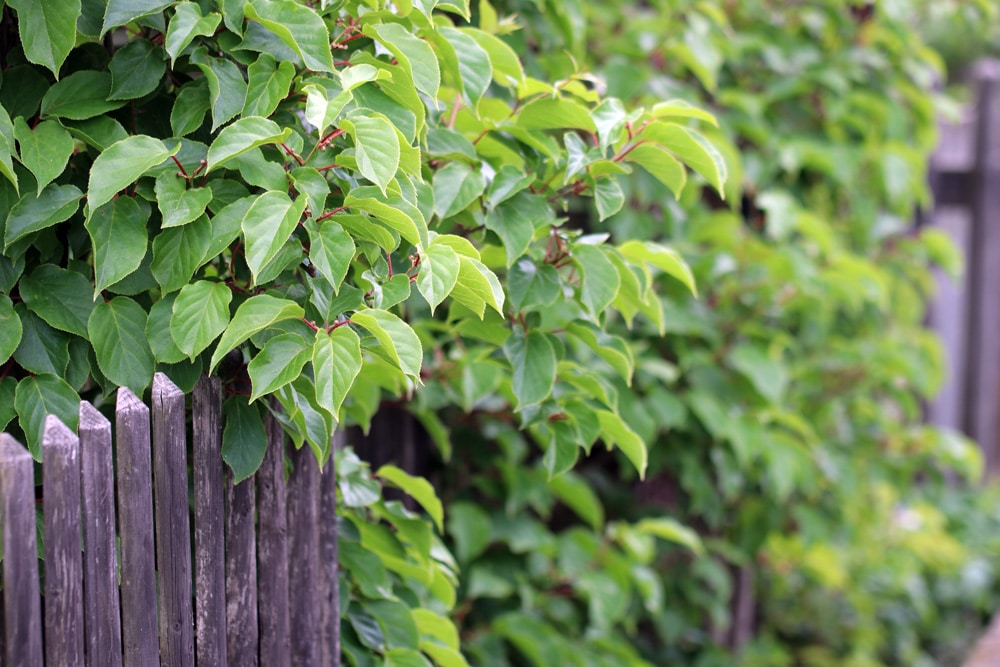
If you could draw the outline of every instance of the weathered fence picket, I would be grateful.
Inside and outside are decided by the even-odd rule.
[[[127,389],[118,390],[113,454],[111,424],[93,406],[81,402],[79,438],[54,417],[47,418],[42,438],[45,595],[39,590],[34,464],[28,451],[5,433],[0,436],[0,521],[4,540],[2,644],[5,665],[39,667],[43,664],[119,666],[269,665],[336,666],[340,663],[335,479],[332,462],[322,472],[308,447],[290,451],[292,476],[285,482],[285,438],[279,423],[270,416],[265,423],[269,447],[258,474],[235,485],[221,455],[222,415],[219,380],[203,377],[192,396],[193,523],[189,501],[185,395],[164,376],[156,374],[149,408]],[[120,571],[116,557],[116,539],[120,545]]]

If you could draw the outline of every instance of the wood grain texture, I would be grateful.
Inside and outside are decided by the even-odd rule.
[[[121,667],[122,663],[120,614],[115,524],[116,518],[111,429],[111,423],[89,403],[81,401],[79,427],[83,533],[85,546],[83,563],[84,575],[84,615],[86,658],[88,667]]]
[[[121,592],[123,655],[125,667],[153,667],[160,664],[158,642],[151,463],[149,410],[128,388],[119,388],[117,398],[116,427],[119,527],[121,559]]]
[[[3,565],[5,640],[5,665],[23,667],[43,667],[41,609],[38,572],[33,467],[32,457],[21,444],[3,432],[0,436],[0,522],[2,526],[4,549]]]
[[[335,457],[336,451],[343,448],[345,444],[345,431],[338,431],[334,434],[331,450],[331,454],[321,474],[320,486],[319,529],[319,556],[321,600],[319,621],[322,633],[321,652],[322,664],[336,667],[340,667],[340,635],[338,529],[337,502],[336,497],[337,487]]]
[[[152,391],[152,428],[158,592],[160,663],[166,667],[194,667],[194,623],[191,592],[191,545],[188,496],[184,394],[161,372],[154,376]]]
[[[231,469],[225,468],[226,524],[225,551],[226,572],[227,664],[233,667],[255,667],[258,663],[257,573],[254,527],[255,493],[255,478],[251,477],[234,486]]]
[[[288,502],[289,544],[289,579],[296,588],[290,608],[292,652],[292,665],[296,667],[310,667],[321,664],[319,613],[320,599],[318,552],[318,532],[317,519],[319,492],[319,468],[312,450],[307,446],[291,450],[292,470],[289,481]]]
[[[45,420],[42,441],[43,459],[45,463],[42,467],[44,496],[43,521],[45,560],[45,650],[47,663],[54,665],[82,665],[84,659],[83,582],[80,515],[81,507],[79,440],[57,417],[50,415]]]
[[[291,664],[291,650],[289,602],[288,540],[287,533],[284,437],[283,426],[269,413],[264,423],[268,440],[264,460],[257,474],[258,542],[258,605],[260,629],[260,664],[286,667]],[[277,401],[272,398],[271,409],[279,409]]]
[[[226,611],[223,464],[221,454],[221,383],[218,378],[203,376],[195,387],[192,399],[193,478],[195,511],[194,518],[194,544],[196,639],[196,655],[199,665],[227,665],[226,636]]]

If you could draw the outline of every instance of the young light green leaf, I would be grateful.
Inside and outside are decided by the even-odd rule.
[[[308,69],[324,72],[335,72],[330,45],[330,36],[324,21],[311,7],[289,0],[255,0],[245,4],[243,10],[246,17],[251,20],[256,21],[279,37],[281,41],[297,54]]]
[[[400,158],[400,146],[398,137],[391,123],[382,116],[358,116],[351,119],[342,121],[341,126],[349,132],[355,140],[355,155],[359,171],[363,176],[376,184],[386,197],[386,187],[395,176],[399,168]]]
[[[328,333],[322,329],[317,331],[312,353],[312,361],[317,403],[337,421],[341,406],[362,367],[362,357],[359,337],[349,326],[341,326]]]
[[[173,65],[180,54],[196,37],[213,35],[221,20],[221,15],[213,12],[203,17],[201,7],[196,2],[184,1],[174,5],[174,13],[169,22],[165,38],[164,45]]]
[[[41,2],[34,0],[7,0],[7,4],[17,12],[18,29],[25,55],[29,61],[47,67],[58,80],[60,67],[75,44],[77,19],[81,14],[81,0],[52,0]]]
[[[26,377],[19,382],[15,391],[14,405],[21,426],[26,436],[28,449],[36,461],[41,461],[42,455],[41,447],[45,421],[50,414],[57,417],[69,428],[75,432],[78,425],[79,397],[76,391],[63,379],[54,375],[42,373],[34,376]]]
[[[4,233],[5,248],[9,248],[14,243],[27,235],[67,220],[76,212],[83,194],[75,185],[60,185],[49,183],[40,194],[27,193],[11,208],[7,218]]]
[[[397,316],[387,311],[375,309],[366,309],[354,313],[351,318],[352,322],[367,330],[380,343],[380,347],[372,350],[380,350],[388,360],[395,364],[407,375],[414,379],[419,380],[423,354],[421,342],[411,327]]]
[[[210,372],[214,371],[218,364],[226,354],[258,332],[280,321],[305,317],[303,307],[293,301],[279,298],[266,294],[260,294],[251,297],[240,305],[226,329],[213,353],[209,367]]]
[[[459,257],[452,248],[438,244],[431,244],[420,256],[419,271],[416,282],[418,289],[428,303],[432,313],[441,302],[454,288],[459,278],[460,266]]]
[[[642,440],[624,421],[620,416],[610,411],[600,410],[596,411],[601,427],[601,435],[609,447],[616,446],[625,454],[639,473],[640,478],[644,478],[648,460],[648,454],[646,446]]]
[[[225,330],[229,321],[229,304],[232,298],[232,292],[224,283],[212,281],[202,280],[188,285],[181,289],[173,305],[170,323],[170,331],[176,346],[192,360]]]
[[[259,408],[248,403],[246,397],[238,395],[231,395],[223,402],[224,427],[222,437],[222,458],[232,470],[234,483],[238,483],[252,476],[259,468],[263,461],[268,443],[266,433]]]
[[[37,194],[41,195],[43,188],[50,183],[63,172],[74,149],[74,142],[70,133],[55,121],[49,120],[38,123],[32,130],[22,118],[18,117],[14,123],[13,132],[19,147],[20,160],[36,178]]]
[[[482,318],[487,305],[502,315],[505,296],[499,280],[494,273],[481,262],[470,257],[459,256],[459,272],[458,279],[451,292],[452,298],[474,311]]]
[[[305,364],[312,357],[312,347],[303,337],[296,333],[284,333],[269,339],[261,350],[250,362],[247,369],[252,384],[251,403],[264,395],[272,393],[295,379],[300,375]]]
[[[504,353],[512,367],[512,387],[517,403],[518,410],[541,402],[547,398],[551,392],[555,382],[557,362],[555,351],[551,342],[544,333],[533,330],[525,334],[518,332],[508,338],[503,346]]]
[[[148,241],[146,222],[150,215],[150,207],[146,202],[131,197],[119,197],[94,210],[85,222],[94,252],[95,281],[94,298],[102,290],[134,272],[140,265],[147,252]]]
[[[679,198],[687,179],[686,173],[683,166],[673,155],[663,148],[654,144],[645,143],[634,146],[625,156],[624,160],[638,164],[644,168],[648,173],[665,185]]]
[[[488,54],[494,79],[498,84],[508,87],[516,86],[524,81],[524,72],[519,58],[514,50],[505,42],[498,37],[482,30],[474,28],[459,28],[460,31],[474,39],[483,50]]]
[[[259,117],[243,117],[222,130],[208,149],[206,171],[211,172],[227,161],[258,146],[285,142],[293,131],[290,127],[282,129],[274,122],[268,119]]]
[[[706,138],[696,131],[678,124],[659,121],[654,121],[646,126],[638,136],[642,140],[653,141],[671,151],[674,155],[701,175],[724,197],[723,187],[726,179],[727,170],[725,161],[721,154]]]
[[[180,148],[180,142],[171,150],[166,148],[160,140],[144,135],[134,135],[115,143],[99,155],[94,161],[90,170],[87,209],[91,214],[108,201],[119,191],[132,184],[148,171],[176,154]]]
[[[647,242],[632,240],[620,245],[619,250],[626,258],[635,263],[645,262],[658,268],[680,281],[697,297],[697,290],[694,278],[689,267],[675,250],[664,245],[653,242]]]
[[[517,125],[523,128],[536,130],[549,129],[567,129],[572,128],[584,130],[588,132],[596,132],[596,126],[588,110],[584,105],[569,98],[545,97],[524,106],[517,115]]]
[[[693,106],[687,101],[679,99],[672,99],[654,104],[650,110],[652,117],[657,118],[672,117],[693,118],[707,122],[714,126],[718,127],[718,123],[716,119],[712,114]]]
[[[309,220],[306,225],[310,240],[309,256],[312,263],[316,268],[331,284],[335,294],[339,293],[339,289],[345,278],[356,251],[354,241],[350,234],[346,232],[342,226],[331,220],[320,222]]]
[[[259,196],[249,208],[241,224],[246,242],[246,260],[256,282],[257,278],[262,270],[278,253],[297,225],[307,202],[306,197],[300,196],[294,203],[284,192],[270,191]]]
[[[439,531],[443,531],[443,506],[430,483],[424,478],[410,475],[401,469],[393,465],[384,465],[376,472],[376,476],[401,489],[419,503],[434,521]]]
[[[334,123],[348,103],[354,98],[350,91],[344,89],[331,98],[325,87],[313,84],[309,84],[303,87],[303,91],[306,95],[306,101],[305,116],[307,121],[316,128],[318,134],[322,136],[330,125]]]
[[[687,547],[699,555],[704,553],[704,547],[698,534],[692,529],[679,523],[673,519],[665,517],[641,519],[633,528],[637,531],[658,537]]]
[[[94,307],[90,282],[82,274],[50,264],[43,264],[21,279],[19,285],[19,293],[25,305],[52,327],[75,334],[86,339],[88,335],[87,323]]]
[[[241,116],[245,117],[258,116],[268,118],[275,110],[280,102],[287,96],[290,85],[295,73],[295,67],[291,62],[283,60],[279,64],[272,55],[267,53],[261,53],[255,62],[248,67],[248,88],[246,98]]]
[[[12,301],[8,296],[0,294],[0,363],[6,363],[19,344],[23,333],[23,328],[19,317],[14,310]]]
[[[599,222],[603,222],[604,220],[618,212],[623,208],[625,201],[625,196],[616,178],[612,176],[597,180],[594,186],[594,192],[595,202],[599,216]]]
[[[143,308],[130,298],[119,296],[108,302],[101,302],[92,310],[87,327],[100,371],[114,384],[127,387],[139,396],[151,382],[154,370],[154,358],[145,334],[147,315]]]

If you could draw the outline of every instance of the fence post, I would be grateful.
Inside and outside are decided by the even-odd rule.
[[[122,667],[121,634],[115,524],[114,479],[112,459],[111,423],[89,403],[81,401],[79,412],[80,461],[84,538],[84,612],[87,667]]]
[[[199,663],[210,665],[227,665],[226,634],[226,616],[223,465],[221,454],[221,383],[218,378],[203,376],[196,385],[192,399],[193,476],[195,505],[194,528],[195,560],[196,654]]]
[[[1000,432],[1000,411],[997,404],[1000,396],[1000,301],[996,297],[996,286],[1000,284],[1000,225],[994,224],[993,218],[1000,209],[1000,102],[996,99],[1000,91],[1000,61],[983,61],[977,66],[975,76],[978,91],[972,209],[969,252],[967,306],[970,323],[965,365],[968,375],[965,391],[965,413],[963,421],[971,437],[981,443],[988,470],[993,473],[1000,472],[1000,452],[997,445]]]
[[[153,511],[152,501],[149,409],[129,390],[123,387],[118,390],[116,412],[116,424],[119,530],[121,557],[121,602],[123,614],[122,625],[125,667],[154,667],[159,664],[156,600]]]
[[[321,593],[320,622],[322,633],[322,664],[332,667],[340,667],[340,631],[338,543],[338,522],[336,497],[337,487],[335,458],[337,450],[345,446],[346,431],[338,430],[334,435],[331,447],[331,454],[320,479],[319,539],[320,579]]]
[[[255,498],[255,481],[252,476],[235,485],[231,469],[224,468],[226,509],[226,528],[225,532],[227,647],[228,664],[233,667],[255,667],[258,663],[257,571],[254,528]]]
[[[43,513],[45,564],[45,650],[47,663],[55,665],[82,665],[84,657],[82,604],[83,590],[80,513],[81,496],[80,483],[79,440],[57,417],[48,414],[45,421],[42,442],[44,464],[42,468],[44,497]]]
[[[284,447],[285,439],[282,425],[269,413],[265,420],[267,447],[262,465],[257,473],[258,535],[258,607],[260,619],[260,664],[286,667],[291,664],[291,637],[290,632],[288,551]],[[280,409],[278,402],[271,398],[271,410]]]
[[[5,663],[10,666],[27,667],[43,667],[41,616],[37,556],[33,461],[27,450],[5,432],[0,437],[0,523],[2,527],[4,549],[3,570],[4,585]]]
[[[152,432],[154,475],[157,570],[159,598],[159,624],[161,664],[173,667],[194,667],[193,620],[191,593],[191,553],[187,474],[184,394],[163,373],[155,373],[152,390]]]
[[[315,455],[309,446],[304,445],[300,448],[291,450],[292,470],[290,475],[287,508],[289,522],[289,581],[298,590],[290,607],[292,651],[292,665],[299,667],[309,667],[320,664],[319,587],[317,516],[319,495],[319,470]]]

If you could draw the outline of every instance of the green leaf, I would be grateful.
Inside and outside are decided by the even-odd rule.
[[[188,183],[182,176],[170,171],[165,171],[156,178],[154,189],[156,196],[157,204],[162,216],[161,228],[165,230],[171,228],[183,226],[202,217],[213,196],[211,189],[204,187],[188,188]]]
[[[459,255],[459,277],[451,292],[452,298],[476,313],[482,319],[487,304],[499,314],[503,315],[503,306],[505,298],[501,284],[495,274],[481,262],[473,258]]]
[[[52,117],[76,120],[88,119],[118,108],[125,104],[126,100],[108,100],[112,81],[110,73],[102,71],[81,70],[67,76],[50,87],[42,98],[40,112],[42,117]]]
[[[573,259],[581,276],[582,282],[580,293],[581,301],[594,316],[600,315],[611,303],[617,295],[621,284],[621,279],[617,270],[614,265],[601,248],[597,246],[578,244],[572,248]]]
[[[229,306],[232,296],[231,290],[223,283],[203,280],[188,285],[181,289],[173,305],[170,323],[170,332],[178,348],[192,360],[223,332],[229,322]]]
[[[252,476],[259,468],[263,461],[268,443],[265,428],[258,407],[249,404],[245,396],[231,395],[223,403],[224,428],[222,438],[222,458],[232,470],[234,483],[238,483]]]
[[[14,360],[24,369],[33,373],[50,373],[63,376],[69,364],[69,347],[70,336],[55,330],[34,314],[26,309],[23,304],[16,304],[15,311],[20,320],[22,331],[21,339],[13,354]]]
[[[8,425],[17,415],[14,405],[16,388],[18,383],[15,378],[8,376],[0,380],[0,430],[5,430]]]
[[[478,505],[462,500],[449,504],[448,517],[448,531],[455,543],[456,554],[462,563],[467,563],[475,559],[484,552],[490,542],[491,536],[491,523],[490,516]]]
[[[416,89],[424,93],[432,99],[437,99],[440,82],[440,71],[437,57],[428,43],[416,36],[406,28],[396,23],[386,23],[384,24],[370,24],[365,27],[364,33],[375,38],[395,56],[401,67],[411,75]]]
[[[329,333],[322,330],[317,331],[312,353],[312,360],[317,403],[337,421],[341,406],[362,366],[362,357],[359,337],[349,326],[341,326]]]
[[[517,53],[505,42],[498,37],[482,30],[474,28],[460,28],[461,32],[471,37],[488,55],[494,79],[501,85],[509,87],[519,85],[525,78],[524,71]]]
[[[280,321],[304,318],[304,310],[299,304],[287,299],[282,299],[266,294],[259,294],[251,297],[240,305],[221,338],[212,356],[208,371],[213,371],[225,355],[253,335]]]
[[[510,269],[507,281],[507,287],[512,306],[517,312],[525,308],[541,308],[552,305],[561,293],[562,282],[558,272],[551,264],[536,265],[529,257],[525,256],[513,264]]]
[[[433,181],[434,201],[434,212],[442,219],[448,218],[462,211],[478,198],[485,191],[485,183],[480,171],[474,169],[465,163],[457,162],[452,162],[437,171],[434,175]]]
[[[689,527],[685,526],[670,518],[661,517],[644,519],[635,524],[634,529],[640,532],[655,536],[687,547],[699,555],[704,554],[704,547],[697,533]]]
[[[81,14],[81,0],[7,0],[7,4],[17,12],[19,34],[25,55],[29,61],[47,67],[58,78],[60,67],[75,44],[77,19]]]
[[[146,39],[132,39],[116,51],[108,67],[113,79],[108,100],[129,100],[142,97],[156,90],[166,70],[166,63],[163,57],[163,49]]]
[[[159,139],[143,135],[134,135],[117,142],[101,153],[94,161],[90,171],[88,191],[87,209],[91,214],[104,204],[112,199],[116,193],[133,183],[153,167],[161,164],[179,151],[180,143],[172,150],[168,150]]]
[[[486,205],[491,211],[497,206],[527,188],[533,180],[533,176],[512,165],[504,164],[497,171],[490,185],[486,195]],[[536,206],[536,210],[541,208]]]
[[[370,213],[381,223],[393,230],[414,246],[427,247],[430,243],[427,224],[423,215],[417,207],[395,195],[383,198],[376,188],[367,186],[353,189],[345,198],[344,206]],[[346,220],[337,220],[356,236],[359,232],[349,227]]]
[[[247,97],[248,86],[238,65],[229,60],[208,56],[205,47],[200,47],[191,55],[190,62],[199,68],[208,82],[212,117],[212,131],[223,125],[242,111]]]
[[[0,171],[13,187],[14,193],[19,193],[19,186],[17,174],[15,172],[12,157],[14,151],[15,135],[15,129],[7,111],[0,104]]]
[[[48,323],[52,327],[87,338],[87,324],[94,306],[92,299],[92,289],[88,280],[81,274],[49,264],[39,266],[28,276],[22,278],[19,285],[20,296],[28,308]]]
[[[761,347],[747,344],[742,344],[735,347],[729,355],[729,360],[733,367],[747,378],[762,397],[773,403],[780,403],[785,391],[788,380],[788,372],[780,363],[775,360]]]
[[[63,172],[74,149],[74,142],[70,133],[55,121],[41,121],[32,130],[23,119],[18,117],[14,123],[14,135],[19,146],[20,160],[36,178],[37,194],[41,195],[43,188],[50,183]]]
[[[635,363],[631,347],[625,340],[607,333],[590,323],[584,322],[573,322],[567,326],[567,331],[580,340],[596,354],[613,368],[630,387]]]
[[[723,188],[727,174],[726,163],[720,152],[703,136],[696,131],[679,124],[655,121],[646,126],[639,135],[640,139],[654,141],[669,150],[678,158],[705,178],[718,192],[724,198]]]
[[[331,284],[335,294],[338,293],[356,252],[356,248],[352,237],[342,226],[331,220],[320,222],[309,220],[306,225],[310,240],[309,256],[312,263],[316,268]]]
[[[552,208],[544,198],[527,192],[519,192],[488,213],[484,223],[487,229],[495,233],[503,241],[508,267],[526,252],[534,237],[536,227],[556,223]]]
[[[186,356],[176,345],[171,334],[169,325],[176,294],[168,294],[153,304],[149,312],[145,331],[148,343],[156,361],[169,364],[175,364],[186,360]]]
[[[202,264],[204,251],[211,239],[211,224],[206,215],[202,215],[193,222],[182,226],[165,229],[154,239],[152,246],[153,255],[150,269],[163,294],[175,291],[189,283],[193,274]]]
[[[327,72],[335,72],[330,45],[330,35],[322,18],[310,7],[288,0],[254,0],[244,5],[243,10],[246,17],[251,20],[256,21],[276,35],[301,58],[306,68],[316,71]]]
[[[250,362],[247,369],[252,383],[251,403],[262,396],[273,392],[296,379],[301,373],[303,366],[311,359],[312,347],[298,333],[284,333],[269,339],[258,354]]]
[[[411,327],[397,316],[387,311],[375,309],[367,309],[353,313],[351,318],[352,322],[362,327],[372,334],[380,344],[380,348],[376,348],[390,361],[400,368],[405,374],[419,381],[420,371],[423,355],[421,342]]]
[[[145,334],[147,314],[136,302],[127,297],[119,296],[108,302],[101,302],[93,309],[87,325],[89,338],[92,342],[98,365],[101,371],[110,381],[119,386],[126,386],[139,396],[151,383],[154,370],[154,358]]]
[[[58,418],[70,429],[75,431],[78,425],[79,397],[72,387],[61,378],[54,375],[44,373],[22,379],[15,390],[14,406],[27,440],[27,446],[35,460],[41,461],[42,455],[41,445],[45,422],[48,415],[53,415]]]
[[[101,151],[120,140],[126,138],[128,134],[119,122],[108,116],[99,116],[94,118],[78,121],[61,121],[62,125],[69,131],[72,136]]]
[[[442,27],[438,29],[455,50],[458,60],[458,68],[466,100],[474,109],[487,90],[491,81],[493,72],[490,56],[480,45],[478,41],[471,36],[454,28]]]
[[[170,117],[171,130],[176,137],[183,137],[200,128],[204,121],[205,115],[211,107],[210,94],[206,77],[201,77],[185,84],[181,87],[175,98]]]
[[[601,435],[609,447],[616,446],[625,454],[639,473],[640,478],[644,478],[648,460],[648,454],[646,446],[642,440],[624,421],[619,415],[605,410],[596,411],[601,427]]]
[[[599,216],[599,221],[602,222],[609,217],[620,211],[623,207],[625,202],[625,196],[617,180],[613,177],[606,177],[597,181],[594,186],[594,193],[595,201]]]
[[[134,272],[141,264],[147,250],[147,235],[146,222],[151,214],[149,205],[134,198],[120,197],[92,211],[85,224],[90,236],[94,255],[95,279],[94,299],[102,290]]]
[[[694,278],[689,267],[675,250],[664,245],[653,242],[644,242],[636,240],[631,240],[621,245],[618,249],[627,259],[635,263],[644,262],[656,267],[678,280],[688,288],[694,296],[697,296],[697,290]]]
[[[222,253],[240,234],[242,221],[255,199],[255,196],[245,196],[226,205],[211,218],[211,240],[204,250],[203,263],[212,260]]]
[[[640,165],[651,175],[669,188],[678,200],[684,187],[687,177],[683,165],[670,153],[666,149],[654,144],[644,143],[637,145],[626,154],[624,159]]]
[[[510,336],[503,345],[503,350],[512,367],[512,387],[517,403],[518,410],[542,402],[550,395],[555,382],[557,361],[554,347],[546,335],[538,331],[531,331],[526,334],[516,331],[514,335]]]
[[[398,137],[392,124],[382,116],[357,116],[350,120],[343,120],[340,125],[351,134],[355,141],[355,151],[358,169],[363,176],[376,184],[384,196],[387,196],[386,187],[395,176],[399,168],[400,158],[400,146]]]
[[[241,225],[246,242],[246,260],[256,284],[258,276],[265,267],[278,253],[298,224],[307,202],[306,197],[299,197],[294,203],[284,192],[270,191],[259,196],[251,205],[243,219]]]
[[[604,509],[597,495],[587,482],[571,472],[567,472],[549,481],[549,487],[553,495],[573,510],[579,517],[585,521],[597,532],[601,531],[604,521]]]
[[[714,126],[718,127],[718,123],[715,117],[711,114],[703,110],[693,106],[680,98],[657,103],[650,110],[652,117],[657,118],[672,117],[693,118],[707,122]]]
[[[8,296],[0,294],[0,364],[7,362],[20,343],[23,331],[22,325],[19,317],[14,310],[13,303]],[[1,430],[5,424],[1,424]]]
[[[221,20],[221,15],[213,12],[206,16],[202,15],[201,7],[195,2],[184,1],[174,5],[174,13],[169,22],[165,38],[164,45],[173,65],[182,51],[198,36],[213,36]]]
[[[263,145],[281,143],[287,140],[293,130],[289,127],[282,129],[274,122],[265,118],[257,117],[243,117],[222,130],[208,149],[206,172],[210,172],[229,160],[252,149]]]
[[[125,25],[138,18],[152,14],[159,13],[173,4],[173,0],[108,0],[104,16],[104,20],[100,35],[101,38],[109,29]]]
[[[274,112],[281,101],[286,97],[293,78],[295,74],[295,66],[289,61],[277,62],[273,56],[267,53],[261,53],[255,62],[248,67],[248,88],[246,98],[241,116],[246,117],[258,116],[266,118]]]
[[[420,649],[430,657],[438,667],[469,667],[468,663],[461,653],[457,649],[426,641],[420,641]]]
[[[58,185],[49,183],[40,194],[27,193],[12,207],[7,218],[4,234],[5,248],[9,249],[15,242],[30,234],[65,221],[74,215],[84,194],[74,185]]]
[[[569,98],[544,97],[526,105],[521,109],[517,117],[517,125],[523,128],[532,130],[551,129],[580,129],[594,134],[597,129],[589,111],[585,106]]]
[[[432,244],[420,255],[419,271],[416,282],[418,289],[428,303],[432,313],[441,302],[454,288],[459,278],[460,266],[460,258],[451,247]]]
[[[551,481],[571,469],[577,461],[580,453],[581,437],[579,431],[571,420],[565,419],[544,423],[541,427],[541,432],[548,436],[542,463],[548,474],[548,480]]]
[[[350,91],[340,90],[334,97],[330,97],[327,88],[313,84],[309,84],[303,87],[303,91],[306,95],[306,103],[305,116],[307,121],[315,127],[319,136],[324,135],[327,128],[334,123],[349,102],[354,98]]]
[[[430,516],[437,526],[439,531],[443,531],[443,507],[434,490],[433,486],[425,479],[421,477],[412,476],[394,465],[384,465],[376,472],[376,476],[381,478],[401,489],[419,503]]]
[[[395,648],[385,652],[385,660],[384,667],[434,667],[420,652],[414,649],[404,648]]]

